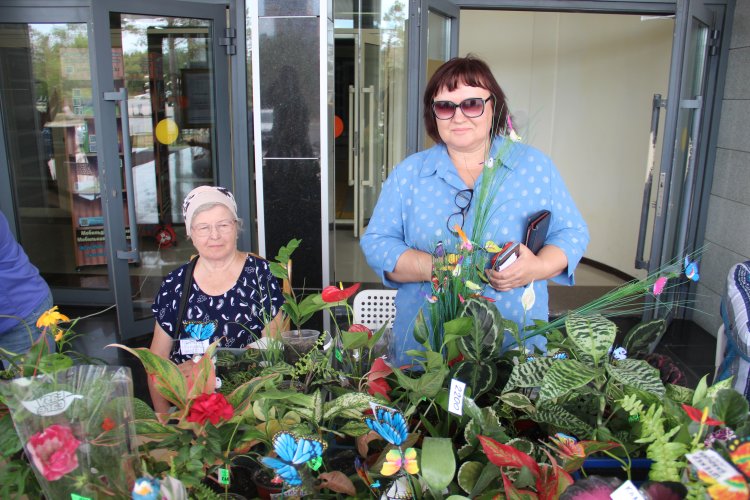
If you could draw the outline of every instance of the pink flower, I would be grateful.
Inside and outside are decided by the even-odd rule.
[[[210,394],[202,394],[196,397],[190,410],[187,421],[203,424],[208,420],[214,425],[218,424],[220,419],[229,420],[234,416],[234,408],[226,399],[224,395],[220,393],[214,393]]]
[[[54,424],[42,431],[31,436],[27,444],[27,450],[35,466],[48,481],[56,481],[79,466],[76,451],[81,443],[74,437],[70,427]]]

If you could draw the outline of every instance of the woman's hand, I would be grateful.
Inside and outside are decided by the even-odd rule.
[[[549,279],[561,273],[567,266],[567,258],[565,254],[560,248],[550,245],[543,247],[537,256],[522,243],[519,247],[519,255],[515,262],[501,272],[494,271],[490,269],[486,271],[490,286],[499,291],[506,291],[525,286],[533,281]]]

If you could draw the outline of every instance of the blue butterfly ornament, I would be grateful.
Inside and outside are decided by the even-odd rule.
[[[261,460],[264,465],[272,469],[286,483],[291,486],[298,486],[302,484],[302,479],[298,468],[309,461],[321,457],[326,444],[316,439],[297,437],[291,433],[286,431],[281,431],[274,436],[273,440],[274,450],[279,458],[269,457],[263,457]]]
[[[194,340],[200,341],[209,340],[216,330],[217,326],[217,321],[204,322],[206,323],[198,322],[186,322],[184,325],[184,331],[189,334]]]
[[[695,282],[699,281],[699,277],[698,266],[696,262],[689,260],[687,255],[684,260],[685,270],[685,274],[687,278]]]
[[[367,417],[365,421],[369,428],[377,433],[389,443],[399,447],[405,442],[408,437],[408,430],[407,425],[402,413],[387,407],[373,405],[373,418]]]

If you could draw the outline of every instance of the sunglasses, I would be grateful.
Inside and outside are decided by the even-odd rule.
[[[436,119],[445,120],[453,118],[456,112],[456,108],[460,108],[465,117],[470,118],[476,118],[482,115],[484,111],[486,102],[493,98],[491,94],[487,99],[477,98],[467,98],[457,104],[451,101],[433,101],[432,106],[433,113]]]

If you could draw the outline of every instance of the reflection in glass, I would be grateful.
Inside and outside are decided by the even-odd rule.
[[[0,49],[0,98],[6,119],[4,132],[8,148],[13,190],[19,225],[19,239],[30,259],[40,270],[44,278],[54,287],[107,288],[106,260],[97,159],[96,125],[94,120],[87,29],[84,23],[54,24],[0,24],[0,39],[6,41]]]
[[[370,2],[355,0],[334,0],[335,70],[334,81],[335,103],[334,134],[335,162],[334,171],[331,176],[334,180],[334,206],[337,233],[333,238],[351,246],[351,236],[358,237],[366,226],[379,194],[381,184],[390,172],[405,156],[406,126],[406,102],[407,48],[406,29],[408,17],[408,3],[401,0],[386,0]],[[358,250],[352,263],[349,255],[351,250],[336,251],[335,280],[358,281],[358,275],[369,270]],[[373,274],[369,281],[378,281]]]
[[[208,20],[121,14],[111,16],[111,26],[115,88],[125,87],[128,91],[128,116],[134,192],[125,195],[134,196],[141,264],[130,268],[136,319],[151,316],[150,305],[163,276],[186,261],[193,250],[192,245],[186,244],[181,205],[186,194],[196,186],[214,183],[215,175],[214,101],[211,26]]]

